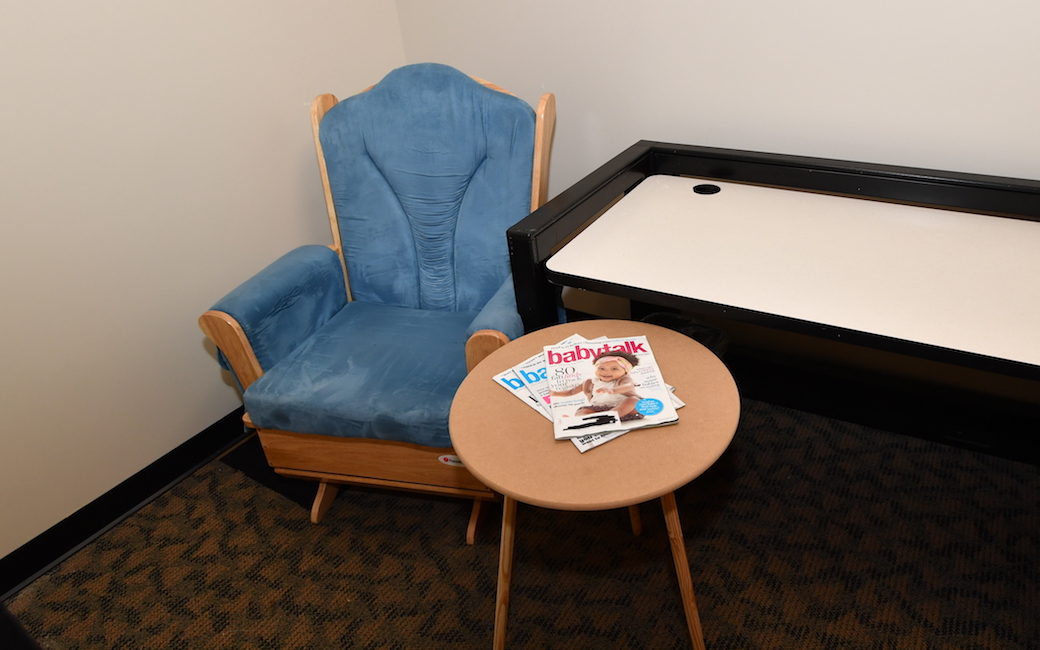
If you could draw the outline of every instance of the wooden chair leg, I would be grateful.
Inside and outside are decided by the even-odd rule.
[[[339,488],[337,484],[321,481],[311,510],[311,522],[315,524],[320,523],[330,507],[338,492]]]
[[[629,506],[629,512],[633,534],[637,536],[641,535],[642,530],[640,510],[639,509],[639,504],[635,505]]]
[[[475,541],[476,529],[478,525],[484,502],[479,499],[475,499],[473,505],[467,530],[466,541],[468,545],[474,545]]]

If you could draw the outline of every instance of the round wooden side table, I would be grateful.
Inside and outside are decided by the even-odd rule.
[[[600,510],[629,507],[655,499],[661,499],[692,647],[702,649],[704,645],[674,491],[700,475],[722,455],[736,432],[740,408],[738,391],[730,372],[712,352],[692,339],[668,329],[639,322],[611,320],[593,320],[554,326],[522,336],[491,354],[469,373],[457,392],[450,413],[450,431],[454,449],[468,470],[489,487],[503,495],[503,515],[494,640],[496,650],[505,647],[516,511],[518,502],[559,510]],[[687,405],[679,410],[678,424],[635,430],[582,454],[570,441],[555,441],[550,423],[492,379],[497,374],[576,333],[588,338],[645,335],[665,379]]]

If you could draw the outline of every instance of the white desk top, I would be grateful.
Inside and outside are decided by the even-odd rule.
[[[1035,222],[725,182],[655,174],[644,181],[546,262],[551,271],[801,320],[1036,365],[1040,365],[1040,222]],[[692,187],[708,183],[722,188],[717,194],[696,194]]]

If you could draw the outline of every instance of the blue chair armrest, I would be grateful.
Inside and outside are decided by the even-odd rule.
[[[347,302],[343,270],[337,253],[325,246],[308,245],[297,248],[278,259],[218,301],[211,309],[224,312],[236,319],[246,336],[261,367],[265,372],[294,349],[343,308]]]
[[[517,338],[524,334],[523,323],[517,309],[514,284],[511,273],[505,281],[471,323],[466,332],[467,339],[478,330],[489,329],[500,331],[512,340]]]

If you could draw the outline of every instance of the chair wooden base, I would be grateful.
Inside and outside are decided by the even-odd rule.
[[[350,484],[422,492],[474,499],[466,536],[468,545],[474,543],[483,503],[500,499],[499,495],[482,484],[458,462],[452,448],[435,448],[391,441],[305,434],[275,430],[256,429],[268,462],[277,473],[285,476],[320,481],[311,511],[311,521],[318,524],[328,511],[341,485]]]
[[[310,518],[312,523],[317,524],[322,520],[329,509],[339,490],[338,484],[323,480],[319,484],[316,496],[312,506]]]

